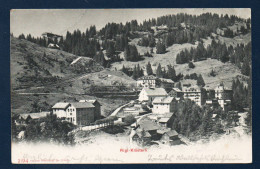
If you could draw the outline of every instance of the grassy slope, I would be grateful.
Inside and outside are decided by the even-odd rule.
[[[11,80],[12,88],[19,88],[24,85],[29,87],[36,86],[40,84],[40,78],[51,78],[55,76],[59,77],[64,78],[76,76],[80,73],[75,71],[78,68],[72,68],[70,65],[72,61],[79,57],[60,50],[42,47],[36,44],[30,42],[26,40],[22,40],[15,38],[11,37],[11,45],[10,49],[11,49],[10,55],[11,61]],[[78,64],[87,64],[91,69],[98,68],[102,68],[93,61],[93,60],[89,58],[83,57],[82,61]],[[47,57],[43,57],[45,52]],[[32,77],[31,79],[25,79]],[[24,81],[20,80],[23,79]]]
[[[188,74],[193,73],[202,74],[203,77],[206,84],[207,85],[214,88],[218,83],[223,82],[227,87],[231,87],[232,79],[237,76],[242,76],[240,70],[235,66],[230,63],[223,63],[217,60],[211,59],[194,63],[196,67],[193,69],[189,69],[187,64],[181,64],[183,65],[176,64],[176,55],[184,49],[189,49],[192,47],[196,47],[197,42],[195,45],[194,45],[188,43],[184,44],[175,44],[167,48],[167,53],[163,54],[153,54],[154,57],[150,58],[146,56],[144,60],[137,62],[133,62],[123,61],[112,64],[112,69],[117,69],[117,70],[121,69],[123,65],[126,67],[133,67],[138,64],[145,69],[145,65],[149,62],[151,63],[154,73],[159,63],[165,68],[168,64],[173,64],[177,73]],[[251,33],[247,33],[249,34],[237,36],[233,38],[226,38],[219,35],[219,40],[226,43],[228,45],[237,45],[238,43],[242,43],[247,44],[251,39]],[[130,44],[135,44],[138,50],[141,55],[148,51],[150,52],[150,48],[137,45],[139,38],[131,40]],[[211,43],[212,39],[208,38],[203,40],[205,45],[206,46]],[[217,73],[216,77],[209,76],[209,74],[212,69]],[[190,80],[182,80],[183,84],[184,83],[188,82],[194,84],[197,82]],[[121,53],[121,57],[123,57],[123,53]],[[155,53],[155,47],[154,50]]]
[[[35,100],[42,109],[42,111],[46,111],[50,110],[51,106],[60,101],[74,101],[82,99],[93,99],[96,97],[92,96],[84,95],[85,89],[92,84],[99,85],[109,85],[116,81],[121,81],[126,84],[134,83],[135,81],[121,72],[105,70],[97,72],[101,67],[97,65],[89,58],[83,58],[76,64],[84,64],[89,63],[88,67],[92,72],[85,74],[87,75],[82,76],[71,69],[70,65],[72,61],[78,58],[78,56],[59,50],[41,47],[28,41],[14,38],[11,38],[11,76],[12,88],[18,89],[25,84],[31,88],[24,90],[20,90],[20,92],[27,93],[44,93],[47,91],[51,93],[57,93],[59,94],[41,95],[20,95],[12,90],[11,97],[11,103],[12,113],[25,113],[32,112],[32,105]],[[39,73],[39,77],[45,77],[60,76],[67,80],[60,80],[60,81],[66,83],[57,83],[55,82],[51,85],[38,84],[30,81],[22,83],[16,78],[35,76],[35,68]],[[127,100],[117,99],[114,100],[98,98],[102,105],[102,114],[106,116],[120,105],[125,104]],[[36,63],[30,70],[28,61],[25,57],[31,56]],[[41,69],[44,68],[48,70],[51,74],[47,74]],[[46,58],[43,60],[43,53],[46,52]],[[43,85],[41,88],[33,88],[33,86],[38,86]],[[79,77],[68,81],[71,77],[78,77]],[[92,83],[86,83],[86,81],[94,82]],[[85,80],[85,83],[81,82]]]

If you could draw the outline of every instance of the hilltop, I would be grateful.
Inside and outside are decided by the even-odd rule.
[[[36,44],[23,39],[19,39],[11,37],[10,53],[11,69],[11,85],[13,89],[19,89],[23,88],[49,84],[58,82],[62,79],[68,79],[79,75],[83,73],[89,73],[99,71],[104,68],[91,59],[86,57],[81,57],[80,60],[73,64],[70,64],[80,57],[60,50],[42,47]]]

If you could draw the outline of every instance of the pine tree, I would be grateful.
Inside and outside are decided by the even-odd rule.
[[[161,78],[163,77],[162,70],[160,63],[159,64],[156,71],[156,77]]]
[[[205,83],[203,78],[201,74],[198,76],[197,83],[197,85],[203,87],[205,86]]]
[[[191,69],[195,68],[195,64],[194,66],[193,62],[189,62],[188,66],[190,67],[188,68],[193,68]]]
[[[173,66],[169,65],[168,66],[168,70],[167,74],[168,78],[174,81],[176,80],[176,72]]]
[[[141,77],[142,75],[142,74],[139,64],[137,66],[137,78]]]
[[[249,76],[250,72],[250,65],[248,60],[246,60],[243,64],[241,69],[241,73],[244,75]]]
[[[114,59],[113,56],[114,58],[115,50],[114,44],[115,43],[112,42],[108,43],[108,47],[107,52],[106,52],[108,57]]]
[[[146,64],[146,69],[147,75],[153,75],[153,71],[150,63],[149,61],[147,65]]]
[[[25,35],[23,34],[22,34],[17,37],[20,39],[25,39]]]
[[[162,54],[166,52],[166,48],[164,44],[160,41],[156,44],[156,53],[158,54]]]
[[[127,45],[124,52],[124,57],[126,61],[130,61],[131,60],[130,56],[130,52],[129,45]]]
[[[136,64],[133,71],[133,75],[132,76],[134,80],[135,78],[135,81],[138,77],[138,74]]]

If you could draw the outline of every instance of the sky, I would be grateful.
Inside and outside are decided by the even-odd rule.
[[[23,33],[26,35],[30,33],[31,35],[36,37],[41,35],[44,32],[50,32],[61,35],[65,36],[67,31],[71,32],[77,29],[84,31],[92,25],[96,26],[97,30],[101,29],[104,26],[109,22],[122,23],[136,19],[139,23],[145,20],[152,18],[156,18],[160,16],[172,14],[183,13],[198,15],[208,12],[220,14],[236,15],[242,18],[251,18],[251,8],[188,8],[184,9],[180,8],[166,8],[162,9],[158,8],[154,8],[152,9],[12,9],[10,12],[10,32],[17,36]]]

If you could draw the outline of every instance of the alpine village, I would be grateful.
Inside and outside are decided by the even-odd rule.
[[[252,100],[251,53],[251,19],[245,19],[232,15],[220,15],[212,13],[204,13],[200,15],[190,15],[181,13],[174,15],[168,15],[150,19],[139,23],[135,20],[124,23],[108,23],[98,31],[94,25],[83,31],[77,30],[60,35],[53,32],[43,32],[40,38],[22,34],[16,37],[11,33],[10,38],[11,78],[12,142],[40,142],[57,143],[67,145],[86,144],[104,136],[125,138],[132,144],[142,147],[160,146],[162,144],[173,146],[182,144],[187,145],[201,141],[207,142],[213,139],[217,139],[225,135],[235,134],[239,136],[242,127],[242,132],[251,135]]]

